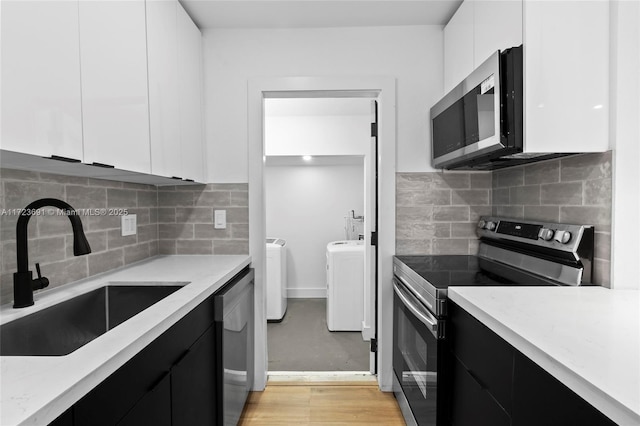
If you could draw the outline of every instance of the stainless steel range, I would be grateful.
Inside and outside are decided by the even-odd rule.
[[[449,286],[569,286],[590,285],[593,269],[594,232],[593,226],[551,223],[495,217],[484,217],[478,222],[477,231],[480,242],[477,256],[456,255],[400,256],[394,257],[394,352],[393,356],[394,390],[408,425],[447,425],[445,360],[446,338],[447,290]]]

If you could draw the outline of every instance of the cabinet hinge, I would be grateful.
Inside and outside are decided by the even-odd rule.
[[[370,343],[370,352],[375,353],[377,353],[377,341],[375,338],[371,338]]]
[[[377,246],[378,244],[377,232],[376,231],[372,231],[371,234],[371,239],[370,239],[372,247],[373,246]]]
[[[378,128],[377,123],[371,123],[371,137],[377,137],[378,135]]]

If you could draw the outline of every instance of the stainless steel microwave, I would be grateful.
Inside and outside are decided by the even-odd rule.
[[[502,51],[497,51],[476,69],[465,79],[431,108],[432,150],[432,163],[435,168],[488,170],[512,165],[516,162],[527,162],[528,156],[521,154],[523,150],[523,62],[522,45]]]

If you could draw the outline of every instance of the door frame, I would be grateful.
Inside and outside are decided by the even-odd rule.
[[[248,120],[249,212],[249,246],[255,272],[255,359],[254,390],[262,390],[266,387],[268,365],[267,360],[266,302],[265,279],[266,251],[264,242],[266,237],[264,190],[264,98],[311,97],[358,97],[377,98],[379,103],[378,156],[379,171],[378,188],[378,284],[377,305],[378,317],[376,326],[378,339],[377,379],[381,391],[391,391],[392,387],[392,274],[392,258],[395,253],[395,184],[396,162],[396,80],[392,77],[285,77],[249,79],[247,88]]]

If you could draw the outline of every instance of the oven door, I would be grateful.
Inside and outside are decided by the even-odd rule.
[[[393,283],[394,295],[393,368],[395,373],[394,390],[407,424],[436,426],[444,423],[445,414],[443,382],[441,376],[445,366],[444,321],[436,318],[428,310],[411,292],[404,284],[395,278]]]

